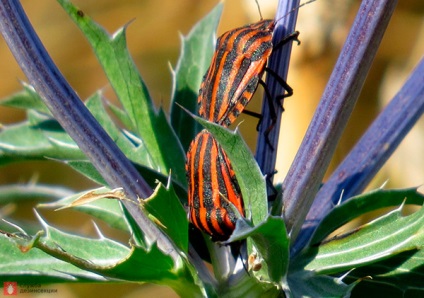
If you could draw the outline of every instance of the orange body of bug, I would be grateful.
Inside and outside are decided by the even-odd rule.
[[[199,91],[198,102],[200,106],[199,111],[200,116],[210,121],[225,126],[229,126],[243,110],[251,99],[256,89],[263,74],[268,59],[271,54],[273,46],[272,41],[272,36],[274,28],[274,20],[262,20],[256,23],[228,31],[218,38],[214,55],[210,66],[204,77]]]
[[[243,202],[241,192],[236,178],[230,162],[226,154],[221,147],[209,132],[202,130],[191,143],[187,156],[186,169],[188,184],[188,193],[189,215],[190,221],[199,229],[212,236],[212,239],[222,241],[227,239],[234,229],[236,221],[239,216],[244,216]]]

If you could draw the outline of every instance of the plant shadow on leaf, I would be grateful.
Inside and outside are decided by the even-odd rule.
[[[51,120],[46,120],[37,124],[32,127],[35,129],[39,129],[43,131],[52,132],[59,132],[66,133],[59,123],[55,120],[53,119],[49,119]]]
[[[406,279],[411,279],[411,276],[415,276],[414,281],[409,281],[414,282],[417,287],[422,285],[421,273],[422,273],[424,269],[424,265],[419,265],[415,267],[410,269],[412,271],[405,273],[400,272],[393,276],[386,276],[393,274],[394,268],[397,269],[402,267],[406,262],[412,258],[416,257],[420,254],[420,250],[411,250],[400,253],[392,258],[375,263],[369,266],[360,267],[356,269],[345,278],[351,281],[358,278],[369,276],[373,278],[369,280],[366,279],[361,282],[376,283],[382,282],[387,284],[387,279],[392,279],[394,284],[398,284]],[[383,276],[386,280],[380,280],[379,276]]]

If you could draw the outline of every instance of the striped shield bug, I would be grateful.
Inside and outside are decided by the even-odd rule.
[[[293,90],[277,73],[266,67],[269,58],[272,52],[290,41],[301,42],[297,39],[299,32],[294,32],[273,45],[272,38],[276,21],[269,19],[261,20],[261,21],[228,31],[221,35],[217,40],[215,51],[209,68],[204,76],[200,87],[198,99],[199,109],[199,115],[208,120],[227,127],[232,123],[245,108],[260,83],[264,88],[272,109],[271,116],[274,123],[277,118],[271,100],[280,100],[293,94]],[[275,77],[277,81],[286,90],[285,94],[272,98],[262,78],[264,72]],[[306,4],[316,0],[311,0],[293,9],[293,11]],[[248,112],[249,114],[260,118],[260,114]]]
[[[274,46],[272,42],[272,36],[275,24],[274,20],[260,20],[262,21],[231,30],[225,33],[218,38],[215,51],[210,66],[205,75],[201,84],[198,97],[199,109],[199,114],[204,118],[224,126],[229,126],[240,114],[251,99],[258,86],[261,81],[262,75],[266,71],[271,75],[277,75],[266,68],[266,64],[271,54],[272,50],[283,45],[290,40],[297,40],[298,33],[297,31]],[[288,92],[280,97],[280,98],[292,95],[293,91],[283,80],[279,80]]]
[[[191,143],[187,154],[186,169],[188,184],[188,193],[189,215],[190,221],[198,228],[211,236],[214,241],[222,241],[227,239],[235,228],[235,224],[238,217],[244,216],[244,209],[241,191],[230,162],[226,154],[222,148],[208,131],[202,130]]]

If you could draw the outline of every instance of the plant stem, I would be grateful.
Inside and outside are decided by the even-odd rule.
[[[362,1],[354,23],[334,69],[316,112],[307,131],[304,139],[283,184],[284,202],[284,215],[287,226],[293,242],[295,240],[315,197],[336,147],[353,109],[384,33],[397,2],[390,0]]]
[[[274,104],[274,108],[276,112],[277,118],[272,130],[268,133],[268,139],[272,147],[268,144],[265,133],[268,128],[272,125],[270,114],[270,107],[265,93],[262,105],[262,119],[258,134],[258,139],[255,157],[263,173],[268,175],[274,173],[275,167],[279,133],[281,120],[283,99],[280,104]],[[280,0],[275,19],[277,21],[273,36],[273,43],[276,44],[291,33],[295,31],[295,27],[297,18],[298,10],[294,9],[299,5],[300,0],[288,1],[284,0]],[[292,46],[291,42],[280,49],[272,52],[271,56],[268,63],[268,67],[276,73],[280,77],[286,80],[288,71]],[[266,77],[266,85],[270,93],[273,98],[279,95],[284,94],[284,90],[280,83],[275,79],[275,76],[270,75]]]
[[[138,198],[147,198],[152,194],[152,190],[117,146],[86,108],[80,99],[66,81],[49,56],[26,16],[19,1],[13,0],[0,0],[0,30],[15,58],[28,79],[56,119],[74,140],[103,177],[112,188],[122,187],[128,196],[133,202],[124,201],[123,203],[146,236],[148,243],[157,242],[159,247],[176,261],[181,260],[172,243],[148,218],[140,209],[137,202]]]
[[[424,113],[424,59],[422,59],[400,91],[396,95],[373,123],[355,146],[333,173],[326,183],[322,186],[317,195],[300,233],[297,242],[293,248],[293,253],[303,247],[309,239],[318,224],[324,217],[338,202],[342,194],[341,202],[361,193],[374,176],[381,168],[413,126]]]

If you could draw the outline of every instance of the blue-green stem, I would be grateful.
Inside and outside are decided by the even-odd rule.
[[[305,220],[307,214],[313,202],[336,147],[353,109],[361,90],[391,16],[396,6],[396,1],[386,0],[375,0],[373,1],[363,1],[347,39],[323,95],[319,105],[307,131],[304,139],[283,184],[284,202],[284,210],[283,215],[292,240],[295,240]]]
[[[261,169],[264,174],[270,174],[274,172],[275,168],[279,132],[280,128],[281,116],[283,111],[282,107],[283,101],[279,104],[274,104],[274,108],[276,112],[277,118],[272,130],[266,135],[266,130],[271,126],[270,107],[266,98],[264,97],[262,105],[262,119],[258,134],[258,139],[255,157]],[[276,22],[276,26],[274,30],[273,39],[274,45],[291,33],[295,31],[298,10],[294,9],[299,5],[300,0],[288,1],[280,0],[275,18]],[[278,74],[278,76],[285,80],[287,79],[288,70],[292,46],[292,43],[289,43],[280,49],[273,52],[268,63],[268,67]],[[286,92],[280,84],[276,81],[274,76],[271,75],[266,77],[266,85],[273,98]]]
[[[299,235],[298,240],[293,248],[293,252],[300,250],[306,243],[312,234],[316,226],[323,218],[339,201],[343,201],[361,193],[374,176],[381,168],[413,126],[424,113],[424,59],[422,59],[405,84],[373,123],[355,146],[320,189],[308,214],[305,222]]]

